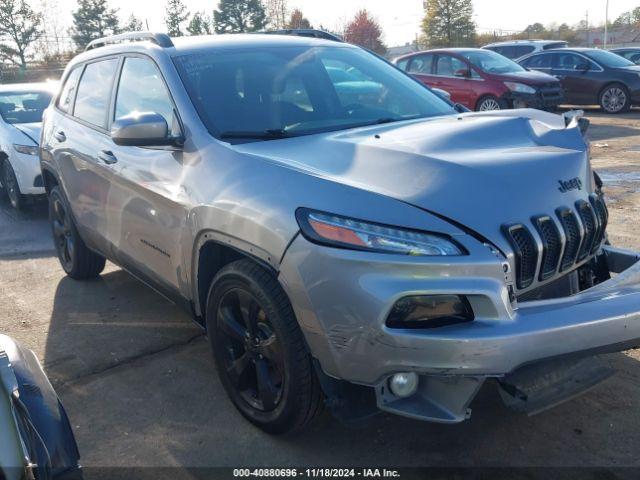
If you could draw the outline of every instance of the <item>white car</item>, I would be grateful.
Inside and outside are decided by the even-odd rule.
[[[510,59],[515,60],[529,54],[536,53],[542,51],[559,48],[566,48],[569,44],[565,41],[553,40],[514,40],[512,41],[508,41],[493,43],[483,46],[482,48],[494,51]]]
[[[43,112],[48,106],[52,97],[52,93],[56,87],[56,83],[33,83],[29,84],[12,84],[0,85],[0,182],[6,192],[13,207],[19,209],[24,205],[27,195],[41,195],[45,193],[39,162],[39,145],[41,125]]]

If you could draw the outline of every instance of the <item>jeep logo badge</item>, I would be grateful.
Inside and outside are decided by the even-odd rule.
[[[565,193],[575,189],[582,190],[582,181],[577,177],[567,180],[559,180],[560,187],[558,188],[560,192]]]

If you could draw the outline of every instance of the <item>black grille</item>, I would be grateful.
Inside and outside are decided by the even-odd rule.
[[[578,256],[577,261],[579,262],[585,259],[591,252],[598,228],[598,221],[590,203],[580,199],[575,205],[583,225],[584,233],[583,241]]]
[[[566,239],[565,248],[560,267],[560,272],[567,270],[575,263],[579,253],[583,234],[583,229],[572,210],[568,208],[559,208],[556,212],[564,231]]]
[[[524,289],[531,285],[535,278],[538,256],[538,250],[533,236],[525,226],[521,224],[517,224],[504,227],[504,232],[510,242],[515,254],[516,268],[516,284],[519,289]]]
[[[562,251],[562,239],[559,231],[553,219],[548,216],[539,216],[532,219],[535,226],[542,240],[543,248],[539,278],[540,282],[553,276],[557,271]]]
[[[591,253],[595,253],[599,248],[605,236],[608,219],[608,211],[605,203],[603,199],[600,195],[592,194],[589,198],[592,207],[598,222],[598,226],[595,237]]]

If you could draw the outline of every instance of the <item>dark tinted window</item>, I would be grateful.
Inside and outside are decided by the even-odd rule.
[[[557,42],[553,43],[547,44],[543,46],[543,50],[547,50],[559,48],[565,48],[568,46],[567,42]]]
[[[528,58],[521,62],[522,65],[528,68],[535,69],[540,69],[551,68],[551,60],[552,54],[543,54],[541,55],[535,55]]]
[[[44,109],[48,106],[53,95],[49,92],[43,91],[37,91],[35,92],[0,92],[0,114],[5,122],[12,124],[41,122]]]
[[[609,51],[599,50],[592,49],[585,52],[585,55],[591,58],[601,64],[607,67],[612,68],[621,68],[635,65],[632,62]]]
[[[125,60],[120,78],[116,100],[115,119],[134,113],[151,112],[160,114],[165,118],[171,134],[176,134],[177,125],[174,116],[173,105],[159,71],[152,61],[136,57]]]
[[[71,71],[66,80],[59,98],[58,103],[58,108],[66,113],[70,113],[78,81],[82,68],[78,67]]]
[[[118,59],[110,59],[91,63],[87,65],[79,83],[77,96],[74,109],[74,116],[96,126],[103,128],[107,128],[107,115],[109,108],[109,102],[113,79],[118,63]]]
[[[433,54],[427,54],[425,55],[418,55],[413,57],[410,64],[409,69],[409,73],[426,74],[431,74],[432,70],[433,58]]]
[[[565,70],[579,70],[598,69],[591,61],[580,55],[573,53],[561,53],[557,52],[557,53],[552,54],[553,60],[552,66],[554,69]]]
[[[523,46],[514,46],[513,49],[513,57],[509,57],[512,58],[518,58],[533,52],[536,48],[533,46],[527,46],[521,45]]]

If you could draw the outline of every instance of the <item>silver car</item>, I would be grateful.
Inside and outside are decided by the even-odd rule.
[[[60,92],[44,116],[40,163],[50,201],[51,225],[62,267],[74,279],[99,276],[107,258],[191,311],[210,339],[221,381],[239,412],[266,432],[281,433],[304,427],[326,406],[345,421],[384,411],[435,422],[454,423],[470,417],[469,403],[486,380],[497,384],[507,405],[532,414],[568,399],[608,377],[612,371],[595,355],[640,345],[640,266],[638,254],[614,248],[606,242],[607,208],[588,159],[587,120],[532,110],[463,113],[386,61],[356,46],[327,40],[278,35],[225,35],[171,39],[162,34],[141,33],[100,40],[68,64]],[[345,86],[337,69],[356,79]]]

